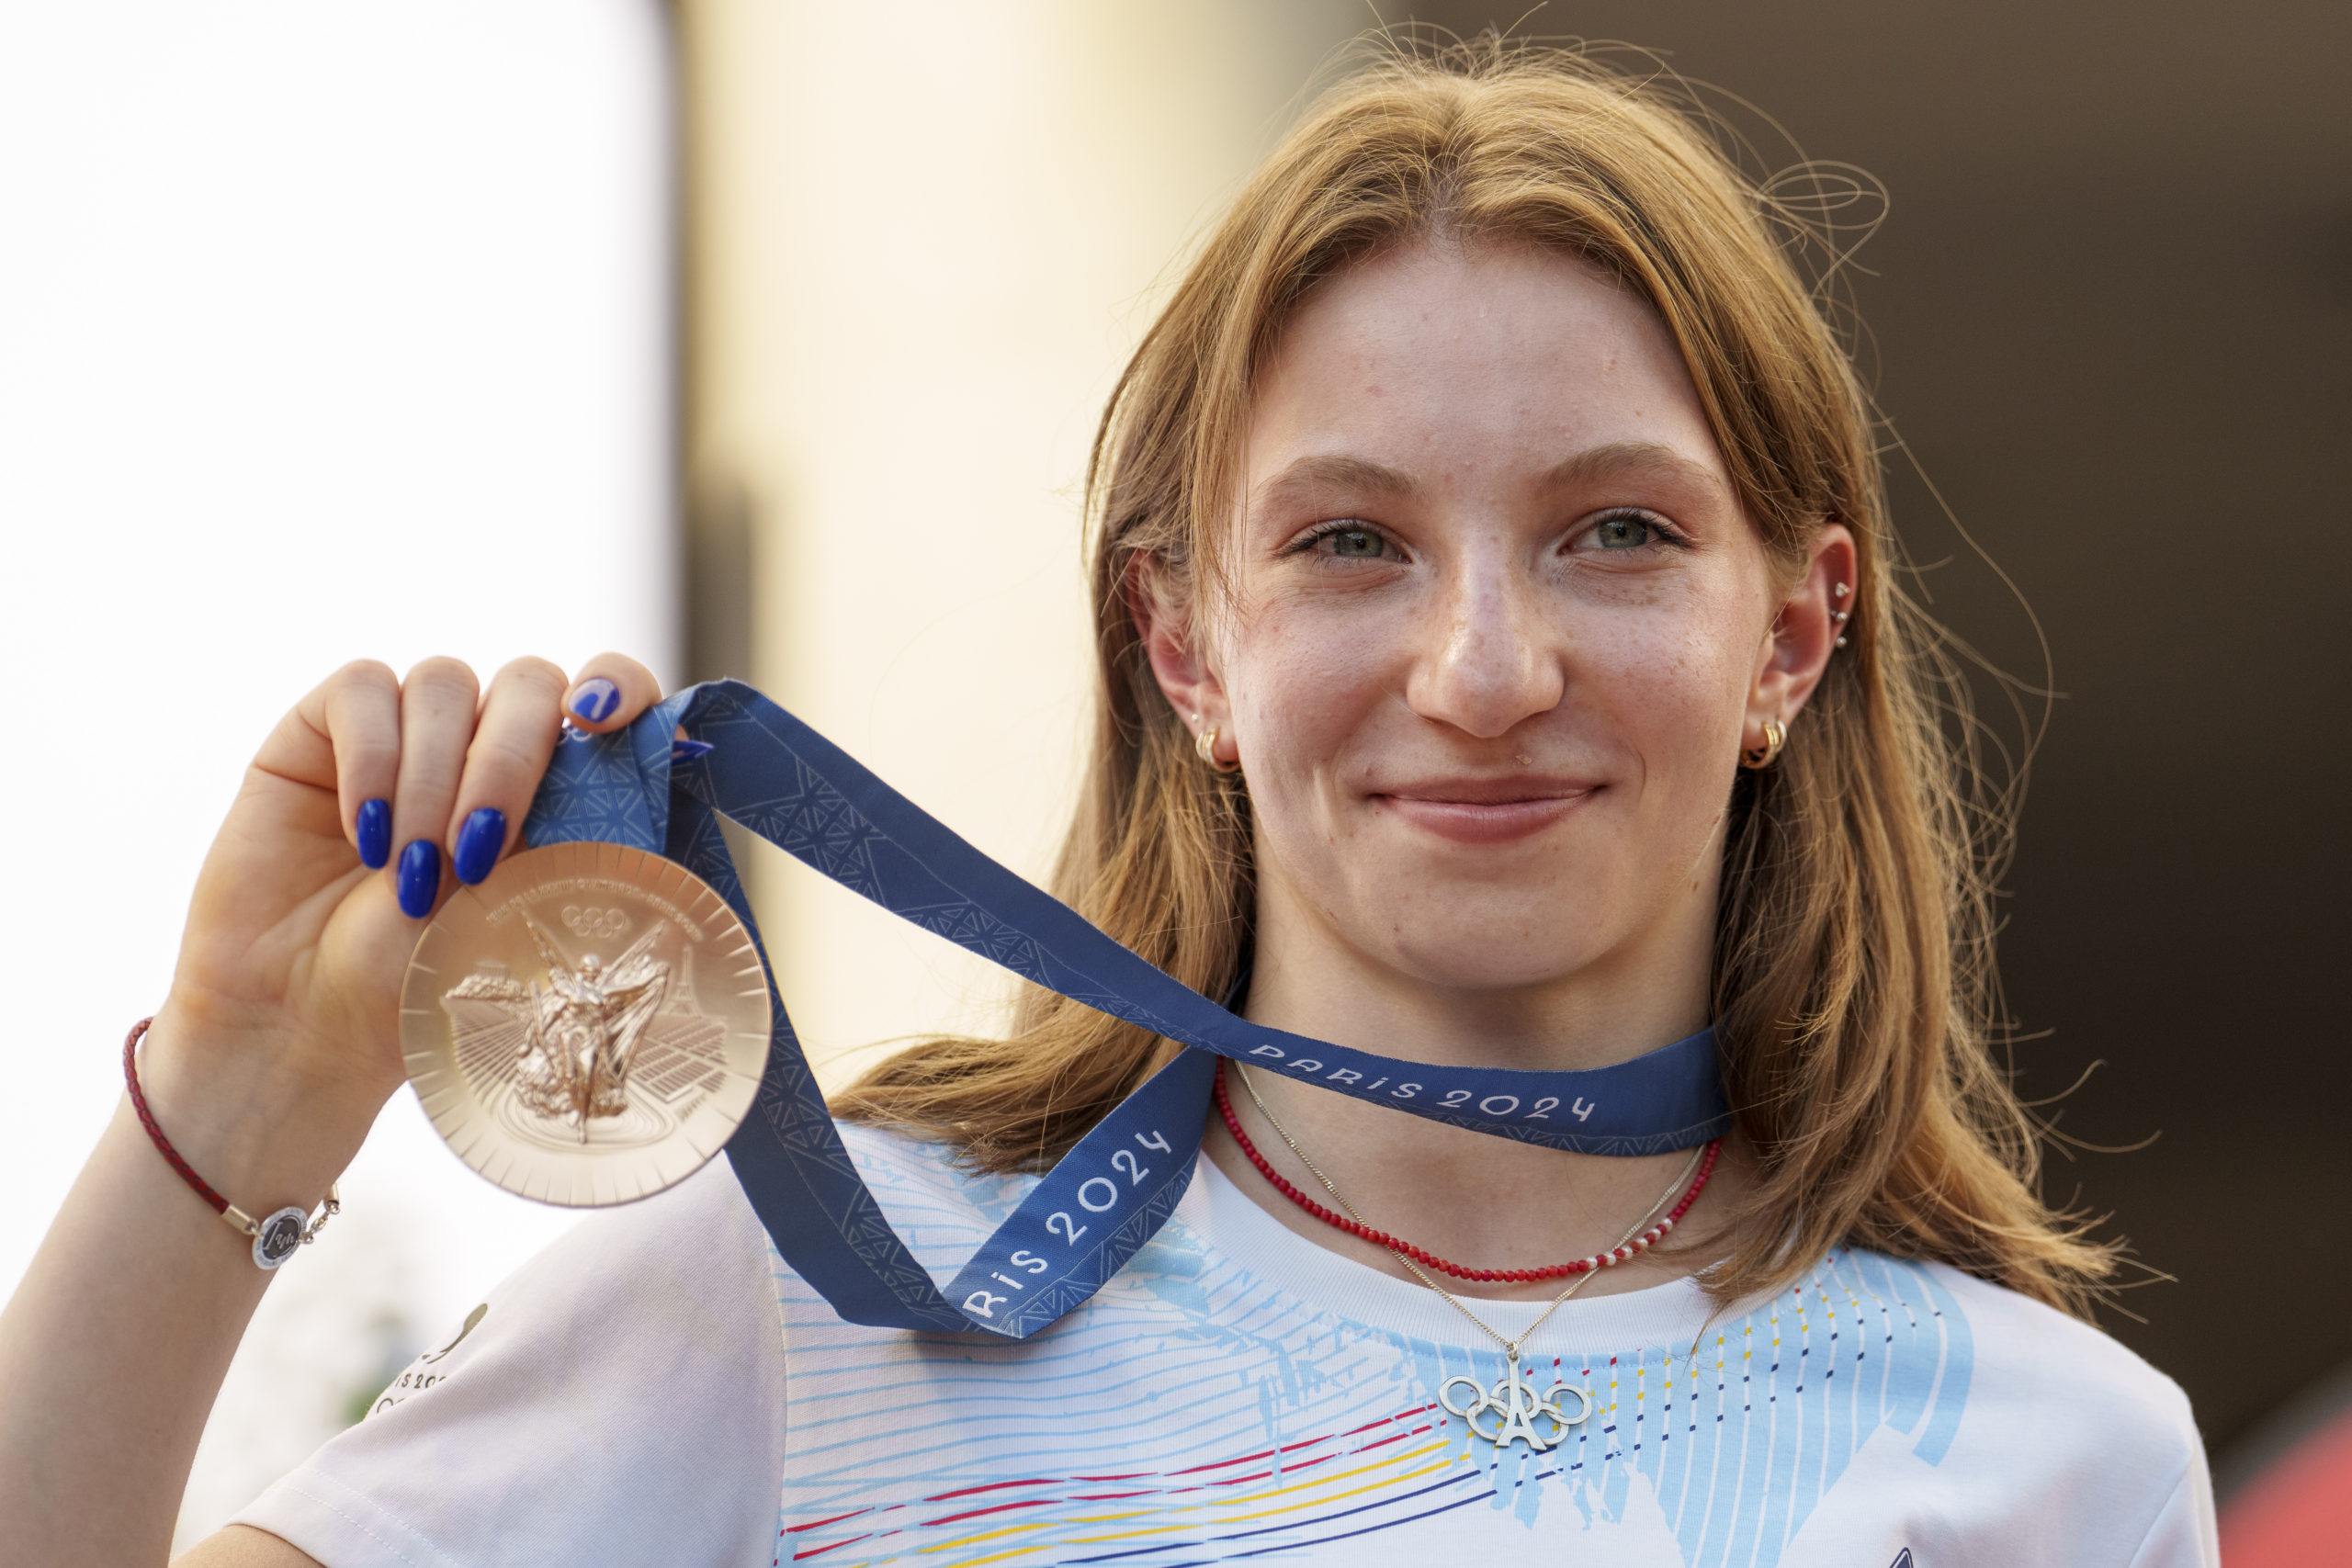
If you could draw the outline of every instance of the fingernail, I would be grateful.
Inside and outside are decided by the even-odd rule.
[[[365,866],[372,870],[380,869],[388,863],[390,855],[391,815],[389,803],[381,798],[372,798],[362,803],[356,813],[355,825],[357,852]]]
[[[452,858],[452,869],[459,881],[469,886],[480,883],[492,872],[503,847],[507,823],[502,811],[485,807],[471,813],[460,828]]]
[[[715,749],[714,744],[690,739],[677,739],[673,741],[671,759],[673,763],[688,761],[708,753]]]
[[[419,919],[430,914],[437,895],[440,868],[439,848],[430,840],[420,840],[410,842],[401,853],[396,877],[397,900],[404,915]]]
[[[600,676],[582,682],[571,691],[565,705],[571,715],[583,722],[597,723],[608,718],[619,706],[620,695],[616,683]]]

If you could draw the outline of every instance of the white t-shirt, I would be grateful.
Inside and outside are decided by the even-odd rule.
[[[2179,1389],[2095,1329],[1953,1269],[1841,1250],[1779,1296],[1721,1316],[1689,1281],[1566,1304],[1528,1342],[1534,1389],[1573,1417],[1584,1391],[1590,1415],[1566,1429],[1536,1418],[1550,1451],[1477,1438],[1443,1407],[1502,1379],[1501,1355],[1431,1292],[1301,1241],[1204,1161],[1172,1221],[1093,1300],[1029,1342],[848,1325],[782,1264],[723,1160],[671,1193],[591,1219],[494,1291],[460,1336],[418,1359],[372,1411],[240,1515],[335,1568],[614,1564],[1153,1568],[1254,1559],[1428,1566],[1431,1562],[1939,1568],[1946,1564],[2210,1565],[2218,1562],[2206,1461]],[[851,1154],[915,1255],[944,1282],[1033,1179],[959,1175],[940,1151],[852,1126]],[[1529,1322],[1540,1303],[1480,1303],[1478,1312],[1507,1334]]]

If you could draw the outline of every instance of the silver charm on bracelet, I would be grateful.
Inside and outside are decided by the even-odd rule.
[[[315,1218],[298,1206],[283,1208],[257,1222],[232,1202],[222,1210],[220,1218],[233,1229],[252,1238],[252,1257],[255,1266],[266,1271],[276,1269],[302,1246],[313,1242],[331,1218],[341,1213],[337,1187],[332,1184]]]
[[[252,1258],[257,1269],[273,1271],[302,1246],[313,1241],[329,1219],[340,1213],[338,1188],[333,1181],[315,1219],[300,1207],[288,1206],[257,1222],[208,1184],[178,1152],[155,1118],[142,1089],[137,1065],[139,1047],[153,1021],[152,1017],[139,1021],[130,1031],[123,1044],[122,1063],[128,1094],[141,1126],[169,1166],[231,1228],[252,1239]]]

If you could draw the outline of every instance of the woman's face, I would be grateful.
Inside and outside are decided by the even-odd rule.
[[[1256,386],[1232,549],[1232,594],[1177,637],[1153,637],[1154,661],[1171,699],[1245,769],[1257,839],[1261,949],[1329,948],[1363,966],[1457,989],[1536,987],[1582,974],[1706,964],[1722,825],[1742,745],[1760,744],[1764,718],[1792,719],[1835,634],[1820,606],[1818,649],[1775,628],[1791,596],[1852,561],[1844,530],[1832,528],[1796,582],[1771,563],[1741,508],[1684,365],[1658,319],[1635,297],[1582,264],[1535,250],[1428,244],[1391,253],[1329,282],[1291,321]]]

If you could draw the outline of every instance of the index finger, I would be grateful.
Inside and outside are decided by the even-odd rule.
[[[391,818],[390,800],[393,794],[401,753],[399,683],[388,666],[364,660],[345,666],[321,689],[325,725],[335,756],[340,817],[363,863],[371,869],[380,868],[389,857]]]
[[[254,760],[254,769],[307,786],[334,791],[343,832],[370,869],[383,866],[389,854],[390,825],[390,801],[401,754],[399,683],[390,669],[375,660],[357,660],[343,667],[304,696],[274,730]]]
[[[605,733],[623,728],[662,699],[661,683],[645,666],[621,654],[605,651],[582,664],[562,703],[566,718],[575,728],[590,733]]]

